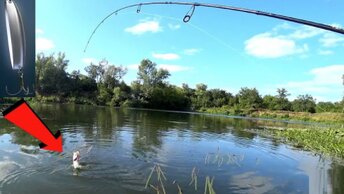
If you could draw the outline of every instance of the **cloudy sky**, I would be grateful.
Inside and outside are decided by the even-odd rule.
[[[108,14],[118,8],[141,1],[123,0],[112,1],[106,0],[36,0],[36,52],[52,53],[65,52],[70,64],[68,71],[78,69],[82,71],[90,62],[97,62],[104,58],[116,65],[122,65],[128,68],[128,73],[124,78],[128,84],[136,78],[137,67],[142,59],[147,58],[157,63],[160,68],[168,69],[172,75],[169,80],[172,84],[180,85],[187,82],[192,88],[198,83],[206,83],[209,88],[221,88],[235,94],[242,87],[255,87],[263,94],[276,94],[276,89],[284,87],[292,94],[291,99],[302,94],[310,94],[320,101],[340,101],[344,91],[341,76],[344,72],[344,35],[329,32],[314,28],[266,17],[236,12],[197,7],[194,14],[189,23],[185,23],[181,20],[191,7],[166,5],[143,6],[140,13],[136,14],[136,8],[128,9],[106,20],[93,37],[86,52],[84,50],[88,39],[97,24]],[[344,3],[339,0],[314,0],[310,1],[290,0],[286,1],[266,0],[253,0],[249,1],[235,0],[216,0],[209,1],[201,0],[205,2],[228,5],[264,11],[310,20],[344,28]]]

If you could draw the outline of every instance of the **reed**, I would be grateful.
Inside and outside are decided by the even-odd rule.
[[[155,190],[157,194],[161,194],[159,193],[162,192],[163,194],[167,194],[166,193],[165,187],[163,181],[167,181],[167,179],[164,172],[162,170],[160,166],[161,165],[156,164],[152,169],[146,181],[145,188],[148,188],[148,185]],[[157,182],[157,186],[150,184],[150,182],[154,173],[155,172],[156,172]],[[160,187],[162,190],[163,191],[160,191]]]
[[[183,194],[182,190],[180,186],[177,182],[178,181],[173,181],[173,184],[176,184],[178,189],[178,194]]]
[[[221,167],[224,163],[228,165],[237,165],[238,167],[242,166],[240,164],[240,162],[244,161],[245,155],[238,155],[229,153],[227,154],[221,154],[218,149],[216,153],[207,153],[205,157],[205,164],[215,164],[219,167]]]
[[[209,176],[207,176],[205,182],[205,187],[204,194],[216,194],[216,193],[213,187],[214,177],[211,178],[211,180]]]
[[[194,182],[194,188],[196,192],[197,190],[197,185],[198,175],[197,177],[198,171],[196,171],[196,167],[195,166],[192,170],[191,175],[191,180],[189,184],[190,185],[192,185]]]

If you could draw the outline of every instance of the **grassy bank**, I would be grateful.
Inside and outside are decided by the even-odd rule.
[[[285,142],[293,145],[293,146],[307,150],[313,151],[327,155],[344,159],[344,128],[338,129],[340,128],[334,129],[315,129],[317,128],[311,129],[295,129],[289,128],[291,129],[281,129],[283,130],[274,129],[270,130],[273,136],[280,139]]]
[[[220,108],[203,108],[197,111],[198,112],[208,113],[213,114],[220,114],[234,116],[244,116],[258,118],[265,118],[281,120],[302,121],[311,122],[315,122],[333,124],[337,124],[344,125],[344,113],[329,112],[315,113],[301,112],[281,111],[259,110],[253,110],[241,109],[230,107],[222,107]],[[96,105],[98,104],[96,99],[91,99],[87,97],[64,97],[64,98],[56,96],[44,96],[38,95],[34,98],[24,98],[30,103],[66,103],[77,104]],[[0,101],[0,105],[3,104],[13,104],[21,98],[5,98]]]
[[[316,122],[327,123],[344,124],[344,114],[342,113],[327,112],[319,113],[296,112],[284,111],[255,110],[242,110],[238,109],[218,108],[210,108],[206,109],[202,109],[201,112],[209,113],[214,114],[220,114],[236,116],[238,115],[259,118],[268,118],[282,120],[290,120],[301,121]]]

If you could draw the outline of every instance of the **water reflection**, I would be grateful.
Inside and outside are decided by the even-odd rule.
[[[71,193],[155,193],[152,189],[145,189],[144,185],[151,168],[156,164],[160,164],[168,179],[165,186],[168,193],[178,193],[177,187],[172,181],[176,180],[185,193],[203,193],[204,185],[206,176],[215,176],[214,189],[218,193],[342,193],[344,182],[344,167],[337,162],[324,159],[319,160],[319,156],[315,156],[310,153],[291,148],[273,139],[261,137],[249,130],[263,127],[305,127],[299,124],[281,123],[273,121],[253,120],[194,114],[154,111],[71,105],[35,105],[34,109],[52,130],[62,130],[64,141],[64,153],[60,154],[37,150],[38,141],[13,126],[4,120],[0,119],[0,190],[4,193],[25,193],[29,192]],[[75,150],[81,150],[81,160],[87,168],[81,171],[75,176],[72,168],[71,153]],[[198,180],[198,191],[189,185],[191,172],[194,167],[199,169]],[[239,156],[243,158],[234,161]]]

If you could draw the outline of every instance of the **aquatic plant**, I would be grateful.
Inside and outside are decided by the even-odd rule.
[[[197,177],[198,171],[196,173],[196,168],[195,166],[192,170],[191,175],[191,182],[188,184],[191,185],[194,183],[194,186],[196,192],[197,190],[197,185],[198,175]]]
[[[288,128],[290,129],[276,130],[271,130],[274,136],[288,143],[290,143],[296,147],[305,149],[328,155],[337,157],[344,158],[344,129],[336,128],[330,128],[326,129],[316,128],[302,129]]]
[[[213,187],[214,177],[211,178],[211,180],[209,176],[207,176],[205,182],[205,187],[204,194],[216,194],[216,193]]]
[[[218,167],[221,167],[223,164],[224,163],[228,165],[233,164],[237,165],[238,167],[242,166],[240,164],[241,161],[243,161],[245,156],[243,154],[239,155],[229,153],[225,154],[221,154],[219,151],[219,147],[216,153],[208,153],[205,158],[205,164],[217,164]]]
[[[178,194],[183,194],[182,190],[180,186],[177,182],[178,181],[173,181],[173,184],[176,184],[178,189]]]
[[[165,186],[164,185],[163,180],[166,181],[167,179],[164,172],[162,170],[160,166],[161,165],[156,164],[152,169],[146,181],[145,188],[148,188],[148,185],[152,188],[158,193],[156,194],[160,194],[160,188],[162,189],[162,193],[165,194],[166,194]],[[149,183],[151,180],[152,176],[155,170],[157,178],[157,186],[150,184]]]

